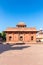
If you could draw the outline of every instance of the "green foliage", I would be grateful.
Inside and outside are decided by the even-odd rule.
[[[0,33],[0,38],[2,38],[2,33]]]
[[[6,41],[6,36],[5,32],[2,32],[2,37],[3,41]]]
[[[0,33],[0,38],[2,38],[2,41],[6,41],[6,36],[5,32],[1,32],[3,33]]]

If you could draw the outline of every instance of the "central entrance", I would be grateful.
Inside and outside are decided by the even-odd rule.
[[[24,39],[24,35],[23,32],[19,32],[19,37],[18,35],[19,39],[19,43],[23,43]]]
[[[21,41],[22,43],[23,39],[23,33],[21,31],[19,34],[19,41]]]
[[[23,36],[20,36],[19,39],[21,41],[23,41]]]

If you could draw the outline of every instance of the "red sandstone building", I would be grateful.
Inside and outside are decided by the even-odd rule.
[[[39,42],[43,42],[43,30],[39,30],[39,33],[38,31],[36,38],[38,43]]]
[[[8,28],[5,30],[6,36],[6,43],[35,43],[36,41],[36,34],[37,32],[36,28],[32,28],[32,27],[29,28],[26,26],[27,25],[22,22],[19,23],[15,26],[17,27]]]

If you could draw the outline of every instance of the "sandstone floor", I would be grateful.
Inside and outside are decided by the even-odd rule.
[[[43,44],[32,44],[18,45],[7,45],[3,44],[5,45],[1,44],[0,45],[0,65],[43,65]]]

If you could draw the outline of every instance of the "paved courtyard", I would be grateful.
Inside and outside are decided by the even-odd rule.
[[[0,65],[43,65],[43,44],[32,44],[18,45],[10,45],[4,44],[0,44]]]

